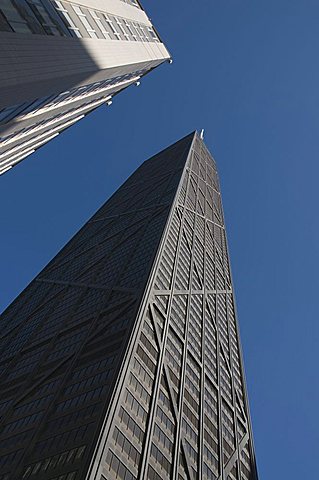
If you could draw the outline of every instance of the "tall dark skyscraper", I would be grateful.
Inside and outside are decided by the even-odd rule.
[[[104,104],[111,105],[113,96],[131,85],[139,84],[141,78],[162,63],[170,59],[170,55],[138,0],[0,0],[0,175],[8,171],[40,147],[98,107]]]
[[[0,480],[142,480],[257,480],[254,452],[229,263],[219,183],[215,163],[199,134],[192,133],[147,161],[130,177],[5,311],[1,323],[1,379]]]

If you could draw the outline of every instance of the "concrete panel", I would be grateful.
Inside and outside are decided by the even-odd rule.
[[[63,85],[70,87],[70,79],[74,78],[76,84],[84,84],[86,79],[102,70],[135,64],[146,63],[151,66],[155,66],[169,58],[169,54],[164,45],[160,43],[131,42],[94,39],[75,39],[71,38],[24,34],[16,34],[0,32],[0,108],[17,104],[24,101],[57,91],[56,85],[59,84],[59,89]],[[47,87],[40,88],[43,81]]]
[[[143,23],[150,26],[152,25],[146,14],[144,10],[140,9],[129,4],[123,2],[119,0],[77,0],[70,2],[67,0],[65,0],[67,3],[70,3],[88,8],[94,9],[135,21]]]

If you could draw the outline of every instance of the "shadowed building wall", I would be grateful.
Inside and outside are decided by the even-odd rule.
[[[47,266],[4,313],[1,323],[1,375],[0,480],[81,480],[186,479],[257,480],[254,453],[229,264],[219,184],[215,163],[199,135],[193,133],[145,162],[104,205]]]
[[[0,175],[8,170],[35,151],[39,147],[82,118],[88,113],[102,104],[109,104],[116,93],[139,81],[142,76],[171,57],[140,4],[134,0],[3,0],[0,6]]]

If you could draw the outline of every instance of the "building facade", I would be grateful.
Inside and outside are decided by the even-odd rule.
[[[198,134],[192,133],[147,161],[130,177],[5,311],[1,319],[0,382],[0,480],[143,480],[257,480],[254,451],[229,262],[219,183],[215,162]]]
[[[143,9],[137,0],[1,0],[0,6],[0,175],[6,172],[41,146],[78,121],[91,111],[103,104],[110,105],[114,95],[131,85],[140,83],[140,78],[165,61],[170,60],[170,55]]]

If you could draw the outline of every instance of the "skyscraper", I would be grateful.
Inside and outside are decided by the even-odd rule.
[[[171,57],[148,17],[137,0],[1,0],[0,6],[0,176],[68,127],[102,104],[110,105],[114,95],[133,84],[138,85],[141,77]]]
[[[135,479],[166,480],[257,480],[254,452],[229,263],[219,183],[215,163],[199,134],[192,133],[147,161],[130,177],[5,311],[1,322],[0,391],[1,426],[0,433],[0,480],[131,480]]]

